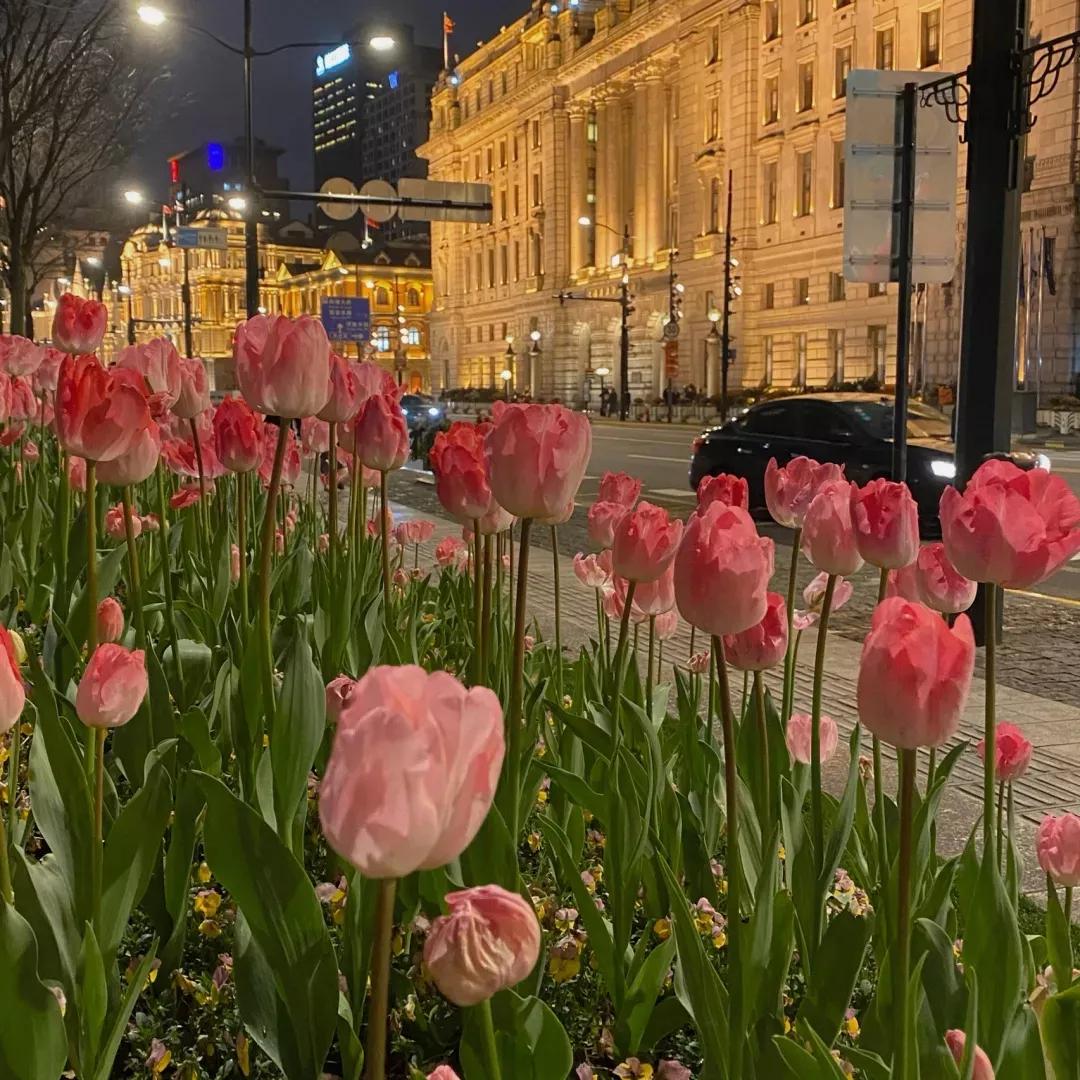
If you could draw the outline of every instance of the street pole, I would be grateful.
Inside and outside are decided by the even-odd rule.
[[[892,451],[892,480],[899,482],[906,481],[907,453],[907,415],[908,411],[913,239],[914,234],[917,83],[905,83],[901,98],[901,123],[900,128],[901,170],[898,215],[898,277],[899,289],[897,327],[897,355],[895,381],[893,442]]]
[[[247,169],[247,188],[246,213],[244,226],[245,246],[245,293],[247,314],[249,318],[257,316],[260,305],[259,282],[255,160],[255,149],[253,129],[252,74],[254,53],[252,43],[252,0],[244,0],[244,39],[243,43],[245,130]]]
[[[722,315],[721,348],[721,422],[726,423],[728,408],[728,378],[730,359],[730,339],[729,335],[731,288],[732,206],[732,171],[729,169],[727,179],[727,193],[724,256],[724,289]]]
[[[1017,50],[1024,47],[1027,35],[1027,0],[975,0],[967,120],[967,219],[956,443],[957,485],[963,487],[988,454],[1010,449],[1012,396],[1014,388],[1014,333],[1017,297],[1022,132],[1027,109],[1026,65],[1017,63]],[[977,641],[982,641],[985,618],[985,591],[981,588],[971,613]],[[1000,636],[1001,607],[995,615]]]
[[[192,312],[191,293],[189,273],[189,249],[183,248],[183,269],[182,300],[185,352],[185,356],[189,358],[193,356],[192,323]]]
[[[621,324],[620,331],[620,404],[619,417],[621,422],[625,422],[629,415],[630,394],[629,387],[629,317],[631,312],[629,288],[629,274],[628,263],[630,238],[628,228],[625,224],[622,236],[622,273],[620,287]]]

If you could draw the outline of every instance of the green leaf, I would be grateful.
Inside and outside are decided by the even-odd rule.
[[[460,857],[464,885],[469,886],[497,884],[512,892],[520,892],[520,884],[516,850],[502,815],[493,803],[485,820],[476,836]]]
[[[621,1055],[625,1057],[650,1048],[642,1045],[642,1039],[670,966],[675,949],[676,942],[674,937],[670,937],[653,949],[638,969],[629,987],[616,1020],[615,1041]]]
[[[158,942],[155,938],[138,967],[132,975],[122,998],[112,1017],[108,1033],[99,1053],[96,1069],[91,1076],[91,1080],[113,1080],[115,1058],[135,1004],[145,985],[155,959]]]
[[[830,1046],[838,1034],[857,979],[861,970],[865,953],[873,928],[873,915],[857,917],[846,910],[832,917],[816,955],[811,980],[799,1011],[799,1018],[805,1021]]]
[[[120,544],[113,548],[103,557],[98,552],[96,598],[98,602],[112,593],[119,578],[126,554],[126,545]],[[88,598],[85,587],[79,593],[66,624],[79,647],[87,642],[89,625],[87,616]],[[77,554],[81,566],[85,568],[86,544],[84,538],[80,550],[77,546],[73,551],[73,555]],[[96,609],[92,616],[96,618]],[[83,531],[81,538],[86,537]]]
[[[64,1069],[67,1059],[67,1043],[63,1020],[57,999],[38,977],[38,951],[32,926],[10,905],[0,900],[0,1017],[0,1074],[7,1080],[55,1080]]]
[[[103,959],[91,924],[87,921],[79,961],[79,977],[76,996],[76,1003],[79,1021],[79,1055],[84,1073],[96,1069],[107,1012],[108,998],[108,989]]]
[[[1046,933],[1047,947],[1057,986],[1062,989],[1067,987],[1072,983],[1073,963],[1072,941],[1068,921],[1060,903],[1056,888],[1048,878],[1047,899]]]
[[[1000,1056],[997,1061],[996,1074],[997,1080],[1046,1080],[1047,1075],[1038,1019],[1029,1004],[1025,1003],[1016,1013],[1009,1027]]]
[[[267,978],[262,990],[275,998],[274,1027],[266,1028],[267,1011],[255,1016],[241,1009],[252,1036],[270,1055],[291,1080],[315,1080],[321,1073],[336,1021],[338,991],[337,962],[320,906],[303,866],[298,862],[256,812],[232,795],[220,782],[202,773],[197,776],[207,802],[207,820],[204,836],[208,860],[242,912],[252,943],[265,965]]]
[[[912,955],[915,963],[924,957],[923,984],[932,1016],[935,1022],[936,1034],[942,1038],[947,1030],[964,1027],[968,993],[956,962],[953,950],[953,941],[941,926],[927,919],[916,919],[913,925]]]
[[[574,803],[604,821],[609,819],[609,802],[607,796],[597,791],[582,777],[574,773],[554,765],[549,762],[544,763],[544,773],[549,776],[556,787],[561,788]]]
[[[1080,1076],[1080,981],[1067,989],[1051,996],[1045,1003],[1042,1014],[1042,1025],[1046,1055],[1053,1070],[1054,1080],[1077,1080]]]
[[[504,990],[490,1000],[497,1050],[502,1076],[506,1080],[565,1080],[573,1066],[573,1053],[569,1038],[561,1024],[550,1008],[536,997],[521,997],[511,990]],[[482,1022],[477,1007],[465,1010],[460,1054],[465,1080],[490,1080],[481,1050],[483,1037]]]
[[[775,1036],[773,1041],[787,1070],[787,1075],[794,1080],[828,1080],[829,1074],[823,1071],[813,1054],[804,1049],[792,1039],[785,1036]]]

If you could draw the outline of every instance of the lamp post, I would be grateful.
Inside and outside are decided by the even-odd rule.
[[[513,337],[509,334],[506,338],[506,348],[504,356],[504,368],[500,374],[504,384],[504,397],[508,402],[510,398],[510,382],[513,376],[513,369],[515,361],[515,355],[513,347]]]
[[[604,409],[605,379],[610,373],[610,369],[606,366],[602,366],[595,369],[595,374],[600,378],[600,383],[601,415],[605,415]]]
[[[721,318],[721,313],[713,307],[708,313],[710,328],[705,344],[706,350],[706,396],[710,399],[717,395],[719,381],[718,362],[720,351],[721,338],[718,329],[718,324]]]
[[[529,383],[529,396],[535,398],[538,381],[538,368],[541,351],[540,342],[542,335],[540,329],[534,329],[530,332],[529,367],[530,376]]]

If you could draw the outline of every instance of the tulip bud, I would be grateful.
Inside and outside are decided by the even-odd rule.
[[[112,597],[107,597],[99,603],[96,617],[98,642],[103,643],[114,643],[119,641],[123,635],[125,622],[123,610],[117,600]]]

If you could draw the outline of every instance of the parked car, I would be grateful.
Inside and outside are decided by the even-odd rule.
[[[440,426],[446,418],[446,408],[443,403],[428,395],[416,393],[407,393],[402,396],[400,404],[410,431]]]
[[[727,472],[747,479],[751,511],[765,511],[764,474],[771,457],[781,466],[799,455],[844,465],[847,478],[861,484],[878,477],[890,477],[894,410],[892,398],[868,393],[819,393],[777,398],[760,403],[726,424],[706,430],[694,442],[689,474],[690,486],[695,490],[703,477]],[[940,530],[937,513],[940,494],[956,475],[950,419],[944,413],[914,401],[908,407],[908,449],[907,480],[919,508],[921,528],[925,535],[935,536]]]

